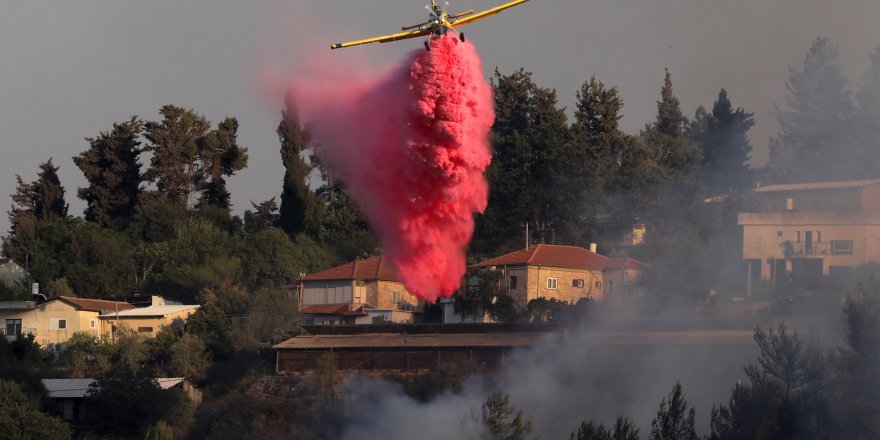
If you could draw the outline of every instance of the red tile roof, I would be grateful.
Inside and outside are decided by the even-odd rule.
[[[629,258],[621,259],[612,259],[598,254],[581,247],[539,244],[528,249],[521,250],[497,257],[475,265],[471,267],[512,266],[546,266],[581,269],[602,270],[608,268],[614,269],[639,265],[646,268],[646,264]]]
[[[317,305],[305,306],[300,310],[300,314],[326,315],[357,316],[367,316],[368,314],[363,311],[363,307],[353,310],[351,310],[348,304],[329,304],[325,305]]]
[[[102,312],[128,310],[136,307],[126,302],[122,302],[102,300],[68,297],[63,296],[51,299],[49,301],[59,300],[73,306],[85,311]]]
[[[398,281],[397,274],[391,263],[383,256],[378,256],[363,260],[359,260],[341,265],[321,272],[305,276],[301,281],[353,280],[364,281],[373,280],[394,281]]]
[[[641,261],[630,258],[610,258],[608,267],[614,269],[624,269],[629,268],[642,269],[646,269],[651,266]]]

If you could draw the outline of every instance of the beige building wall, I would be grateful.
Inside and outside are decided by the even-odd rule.
[[[41,345],[58,344],[66,342],[74,333],[82,331],[99,337],[102,330],[98,312],[82,311],[73,306],[62,301],[52,301],[42,304],[30,312],[35,314],[37,326],[36,341]],[[61,320],[65,321],[65,328],[59,328]]]
[[[861,203],[862,211],[868,213],[876,213],[880,212],[880,185],[871,185],[862,189],[861,197],[862,197]]]
[[[190,316],[195,313],[196,309],[191,309],[159,317],[146,317],[122,316],[118,317],[112,316],[101,317],[103,333],[102,334],[111,339],[116,328],[126,328],[146,337],[153,337],[165,327],[170,326],[183,326]]]
[[[743,258],[747,260],[760,260],[761,272],[761,279],[770,280],[773,260],[800,258],[823,260],[823,273],[827,275],[831,266],[840,266],[853,267],[872,261],[880,261],[880,215],[872,214],[772,213],[763,214],[745,213],[739,215],[739,222],[743,227]],[[831,241],[852,241],[852,253],[833,252]],[[806,237],[808,231],[812,234],[811,253],[807,250]],[[786,252],[787,247],[791,251],[787,256]]]
[[[515,300],[517,305],[523,308],[527,305],[529,292],[533,292],[535,283],[530,283],[528,276],[528,268],[523,266],[519,267],[507,268],[504,281],[506,286],[508,289],[508,294]],[[516,277],[516,287],[512,286],[512,277]]]
[[[614,304],[621,304],[639,298],[642,294],[637,285],[638,280],[641,275],[641,270],[630,268],[615,270],[609,270],[604,273],[605,280],[603,302]]]
[[[22,321],[22,334],[34,334],[35,336],[38,328],[38,315],[35,308],[31,310],[8,310],[0,311],[0,323],[5,330],[6,319],[16,319]]]

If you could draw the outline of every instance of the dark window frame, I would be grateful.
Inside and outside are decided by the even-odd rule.
[[[838,255],[849,255],[853,254],[853,240],[830,240],[830,250],[831,254]]]

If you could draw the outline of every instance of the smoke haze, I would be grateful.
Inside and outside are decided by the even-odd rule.
[[[328,52],[328,43],[387,32],[424,19],[421,3],[408,0],[378,0],[370,2],[270,1],[253,4],[222,0],[182,2],[166,1],[149,2],[11,2],[0,16],[0,130],[3,134],[0,165],[3,194],[13,193],[16,173],[32,181],[39,163],[54,156],[73,214],[80,214],[85,204],[73,195],[86,181],[70,159],[88,147],[84,140],[135,114],[156,119],[160,106],[171,103],[196,110],[215,122],[230,114],[241,122],[239,142],[249,148],[250,166],[229,181],[236,212],[279,194],[284,170],[278,159],[277,126],[282,102],[267,107],[257,90],[255,78],[269,52],[282,66],[299,65],[309,52]],[[637,0],[593,2],[562,0],[550,2],[529,2],[514,12],[467,28],[468,37],[481,47],[487,77],[496,65],[505,73],[521,67],[534,72],[537,84],[558,90],[562,104],[574,109],[576,88],[593,74],[610,86],[618,86],[625,104],[622,128],[632,134],[653,118],[665,66],[672,72],[676,93],[688,115],[699,105],[710,105],[721,87],[727,88],[734,104],[756,114],[757,124],[752,133],[758,164],[766,158],[766,140],[777,131],[773,104],[783,104],[788,67],[799,65],[814,37],[827,36],[840,48],[842,64],[849,79],[857,81],[865,70],[871,50],[880,42],[880,2],[869,0],[831,2],[818,0],[668,1]],[[399,43],[352,49],[336,58],[364,57],[380,64],[399,59],[415,46]],[[484,2],[452,1],[454,10],[482,7]],[[0,216],[0,232],[8,230],[7,216]]]
[[[346,186],[377,233],[383,252],[394,264],[407,290],[427,301],[434,302],[440,296],[449,296],[459,285],[465,271],[465,249],[474,231],[473,213],[485,210],[488,186],[483,174],[491,159],[488,134],[494,120],[492,91],[483,74],[481,61],[473,45],[451,35],[431,41],[432,51],[415,50],[398,68],[374,81],[338,82],[330,76],[312,77],[301,85],[295,82],[290,94],[316,144],[315,149],[323,165]],[[345,72],[361,71],[355,64]]]

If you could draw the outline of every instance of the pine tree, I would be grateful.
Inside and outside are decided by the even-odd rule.
[[[876,374],[880,366],[880,297],[876,291],[847,298],[843,308],[845,318],[844,322],[845,344],[835,356],[837,401],[841,409],[842,419],[840,425],[848,438],[868,439],[880,437],[880,377]]]
[[[698,438],[695,430],[695,410],[692,406],[689,410],[680,384],[676,383],[671,393],[666,397],[662,401],[656,417],[651,424],[651,429],[650,440],[695,440]]]
[[[855,132],[859,146],[859,152],[858,161],[861,165],[861,176],[868,178],[880,178],[880,128],[877,127],[880,120],[880,45],[878,45],[871,56],[868,71],[864,74],[862,84],[856,97],[859,109],[854,118]]]
[[[604,426],[591,421],[583,421],[580,426],[577,433],[572,433],[570,440],[612,440],[612,433]]]
[[[80,169],[89,183],[89,187],[78,189],[78,197],[86,201],[85,219],[104,226],[110,225],[113,221],[126,219],[133,215],[141,194],[143,180],[138,159],[141,151],[139,138],[144,124],[134,115],[128,122],[113,124],[113,130],[109,132],[101,132],[97,138],[87,138],[90,148],[72,159]]]
[[[164,105],[160,111],[164,119],[160,122],[146,122],[145,127],[145,137],[149,142],[144,150],[152,154],[151,165],[145,174],[146,179],[155,184],[157,189],[156,196],[184,209],[188,208],[196,188],[196,180],[201,172],[199,158],[199,140],[210,130],[210,123],[202,116],[192,111],[171,105]]]
[[[310,148],[310,139],[308,134],[301,124],[295,109],[288,105],[288,109],[284,111],[277,132],[281,146],[281,155],[285,170],[280,207],[280,227],[293,239],[297,234],[304,233],[312,237],[318,237],[321,223],[321,213],[323,207],[319,198],[308,186],[308,181],[313,168],[303,157],[304,151]]]
[[[616,420],[612,436],[612,440],[639,440],[639,429],[627,418],[619,415]]]
[[[747,133],[754,125],[753,113],[746,113],[741,107],[734,110],[726,91],[721,89],[710,114],[701,107],[697,112],[695,118],[690,127],[690,134],[702,153],[702,162],[700,172],[700,180],[714,190],[723,191],[750,186],[752,178],[748,163],[752,146]]]
[[[529,223],[538,241],[551,241],[553,234],[561,241],[570,241],[577,236],[585,221],[581,209],[586,193],[583,166],[574,147],[573,137],[564,110],[559,108],[555,91],[537,86],[532,80],[532,74],[521,69],[510,75],[503,75],[496,70],[493,85],[495,93],[496,120],[492,130],[494,158],[486,173],[490,186],[489,204],[484,215],[477,218],[477,232],[474,248],[481,252],[493,252],[518,246],[522,241],[521,229],[524,222]]]
[[[838,51],[827,38],[817,38],[807,53],[803,67],[799,69],[790,68],[786,109],[776,111],[782,132],[771,142],[770,157],[767,167],[769,177],[779,183],[850,179],[858,177],[860,172],[851,126],[851,119],[854,108],[846,79],[838,62]]]
[[[487,398],[486,402],[483,404],[481,418],[483,431],[480,435],[480,440],[524,440],[533,428],[533,424],[531,420],[524,417],[523,412],[515,408],[510,401],[510,396],[499,392],[495,392]]]

